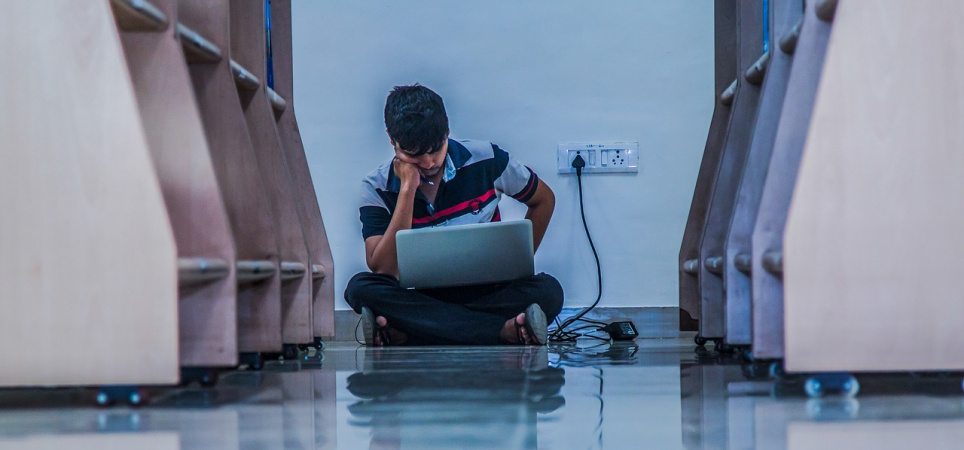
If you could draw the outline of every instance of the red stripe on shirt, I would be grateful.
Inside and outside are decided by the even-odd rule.
[[[512,197],[517,199],[521,198],[525,198],[532,190],[536,185],[535,181],[535,177],[532,173],[531,168],[530,171],[530,181],[532,181],[523,192]]]
[[[425,224],[445,217],[451,215],[468,207],[471,203],[476,202],[484,204],[495,196],[495,189],[492,189],[484,194],[476,198],[468,200],[438,212],[435,215],[427,217],[415,219],[411,220],[413,224]]]

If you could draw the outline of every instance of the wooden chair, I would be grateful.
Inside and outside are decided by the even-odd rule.
[[[313,318],[313,327],[316,343],[323,339],[334,337],[334,265],[314,185],[311,176],[295,113],[294,100],[292,55],[291,0],[271,0],[271,43],[272,51],[274,92],[287,101],[287,107],[275,113],[278,131],[288,164],[298,202],[296,206],[305,235],[312,270]]]
[[[287,353],[292,356],[291,346],[314,342],[312,314],[312,273],[305,236],[297,211],[300,193],[293,189],[293,177],[283,149],[274,114],[287,108],[287,102],[266,85],[267,73],[266,10],[264,2],[232,1],[230,5],[230,48],[231,62],[249,75],[237,83],[239,100],[258,166],[274,226],[281,262],[281,326],[283,343],[289,345]],[[256,84],[250,82],[252,76],[260,81]]]
[[[681,317],[680,322],[680,331],[698,331],[702,310],[702,303],[700,295],[700,243],[703,233],[710,196],[715,180],[730,118],[733,92],[735,88],[734,80],[737,76],[736,53],[737,26],[736,19],[736,2],[724,0],[716,0],[715,5],[715,82],[716,102],[690,208],[679,255],[679,290]],[[701,345],[706,342],[702,337],[697,336],[697,342]]]
[[[783,357],[783,326],[784,322],[782,268],[783,232],[812,111],[831,29],[831,23],[820,19],[816,14],[818,2],[807,2],[807,6],[793,54],[793,62],[775,138],[768,171],[764,185],[751,241],[752,257],[752,355],[758,359],[778,359]]]
[[[156,0],[152,3],[141,0],[110,0],[118,25],[150,152],[168,211],[178,250],[180,355],[181,365],[185,367],[222,367],[238,365],[237,326],[237,284],[234,273],[235,250],[228,217],[218,184],[184,56],[176,37],[176,25],[170,20],[176,17],[176,0]]]
[[[31,0],[6,2],[0,20],[0,58],[15,65],[15,70],[5,70],[0,88],[0,188],[0,260],[0,357],[11,362],[0,373],[0,387],[177,384],[179,377],[178,269],[175,239],[151,156],[151,150],[109,3]]]
[[[763,23],[762,2],[736,2],[738,31],[737,46],[737,66],[740,75],[735,82],[735,91],[723,92],[732,97],[732,111],[718,168],[710,196],[700,247],[700,258],[699,277],[701,300],[700,336],[705,339],[715,339],[718,349],[724,350],[725,323],[724,296],[725,242],[733,213],[740,181],[748,156],[762,87],[747,80],[743,75],[760,61],[763,50]],[[728,97],[724,96],[720,101],[726,101]]]
[[[260,365],[260,354],[264,352],[280,352],[282,348],[282,260],[278,238],[276,221],[270,206],[262,173],[241,105],[238,88],[231,67],[230,41],[231,23],[229,0],[178,0],[178,37],[183,47],[215,171],[222,194],[234,238],[236,254],[238,334],[238,348],[242,355],[252,357],[254,366]]]
[[[752,342],[751,277],[758,276],[752,270],[751,239],[769,165],[789,79],[794,47],[799,34],[803,13],[803,0],[771,0],[769,10],[773,27],[770,34],[769,49],[762,58],[745,72],[744,79],[749,83],[762,84],[758,111],[745,165],[738,189],[725,247],[725,342],[730,345],[749,346]]]

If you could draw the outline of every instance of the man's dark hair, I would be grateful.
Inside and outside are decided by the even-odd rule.
[[[414,156],[419,156],[426,153],[433,153],[441,149],[449,131],[448,120],[442,99],[438,94],[428,88],[417,84],[410,86],[396,86],[387,97],[384,114],[386,128],[391,139],[402,149]]]

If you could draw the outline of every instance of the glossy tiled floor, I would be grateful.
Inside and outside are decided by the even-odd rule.
[[[191,387],[158,389],[146,407],[92,408],[90,390],[0,390],[0,449],[16,448],[255,449],[289,448],[406,449],[459,448],[516,449],[607,449],[812,448],[961,448],[964,442],[964,406],[960,376],[861,376],[862,392],[855,398],[829,397],[815,400],[804,397],[800,381],[773,382],[761,369],[757,375],[739,359],[705,351],[696,352],[688,340],[640,340],[634,344],[533,347],[469,347],[368,349],[345,343],[331,345],[321,356],[302,362],[271,363],[261,371],[227,372],[215,388]]]

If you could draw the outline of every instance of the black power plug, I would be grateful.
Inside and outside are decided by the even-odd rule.
[[[586,161],[582,156],[577,153],[577,154],[571,163],[571,167],[576,169],[577,176],[581,175],[582,168],[586,167]]]
[[[607,332],[613,341],[633,340],[639,336],[636,328],[631,321],[617,321],[619,322],[614,322],[602,328],[603,331]]]

